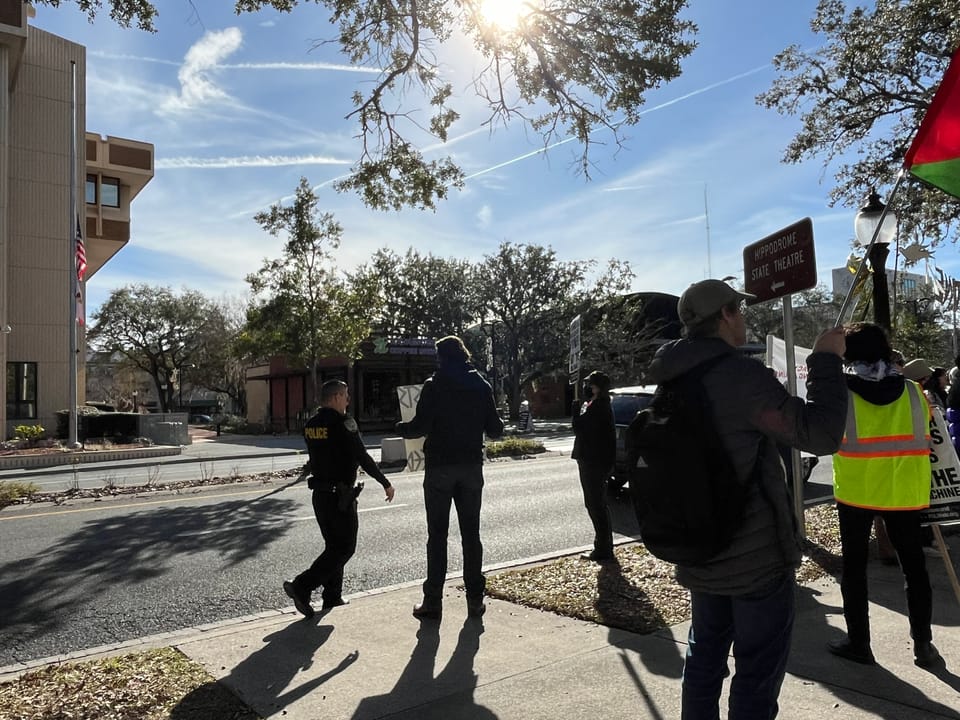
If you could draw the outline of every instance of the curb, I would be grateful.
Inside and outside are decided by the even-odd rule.
[[[124,460],[179,455],[183,452],[181,446],[159,446],[150,448],[119,450],[87,451],[66,451],[55,454],[15,455],[0,457],[0,471],[61,466],[92,463],[111,462]]]

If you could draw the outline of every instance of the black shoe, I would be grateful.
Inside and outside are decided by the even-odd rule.
[[[288,596],[293,600],[296,609],[307,618],[311,618],[315,613],[309,601],[309,596],[306,596],[297,589],[293,582],[285,581],[283,584],[283,589]]]
[[[604,553],[597,553],[595,550],[590,552],[581,554],[579,558],[586,560],[600,563],[615,562],[616,558],[612,553],[608,554]]]
[[[872,665],[876,664],[874,656],[868,644],[853,643],[848,639],[841,641],[837,641],[828,643],[828,648],[831,653],[839,657],[855,662],[866,665]]]
[[[482,598],[475,600],[467,599],[467,608],[469,617],[477,618],[481,617],[485,613],[486,607]]]
[[[325,612],[331,610],[336,607],[344,606],[350,603],[349,601],[342,598],[339,598],[335,600],[323,600],[322,609]]]
[[[420,603],[415,605],[412,613],[415,618],[422,620],[437,620],[441,619],[442,613],[442,607],[438,605],[434,605],[425,603]]]
[[[918,642],[914,644],[915,665],[924,668],[930,668],[941,662],[941,657],[938,651],[930,641]]]

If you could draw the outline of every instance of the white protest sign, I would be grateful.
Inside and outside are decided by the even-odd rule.
[[[416,413],[416,408],[423,385],[417,385],[398,386],[397,390],[399,399],[401,419],[404,423],[412,420]],[[411,471],[423,470],[424,465],[423,445],[424,437],[413,439],[404,439],[404,447],[407,460],[406,470]]]
[[[933,406],[930,424],[931,446],[931,484],[930,507],[921,513],[923,524],[960,522],[960,462],[950,437],[947,424],[940,408]]]
[[[775,371],[778,381],[786,387],[787,380],[786,345],[784,340],[772,335],[767,335],[767,353],[766,364]],[[813,350],[795,345],[794,350],[795,355],[797,396],[806,400],[806,391],[807,369],[806,361],[808,356]]]

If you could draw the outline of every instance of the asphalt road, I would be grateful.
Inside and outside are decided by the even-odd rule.
[[[291,604],[279,586],[311,562],[322,546],[305,486],[278,480],[264,484],[218,486],[159,495],[124,496],[102,501],[73,501],[61,506],[16,506],[0,511],[0,666],[246,615]],[[487,465],[483,523],[486,565],[501,563],[590,544],[593,535],[582,504],[575,463],[569,459],[569,442],[561,438],[549,443],[556,452],[526,460],[501,460]],[[360,500],[361,527],[358,553],[346,568],[346,594],[425,577],[425,529],[421,490],[422,473],[392,473],[398,496],[387,505],[377,484],[370,480]],[[823,458],[805,490],[809,502],[830,494],[830,458]],[[613,502],[615,530],[627,537],[636,535],[635,521],[627,503]],[[456,523],[451,521],[450,571],[461,568]],[[276,462],[278,458],[247,458],[237,463]]]
[[[322,546],[305,486],[264,485],[231,486],[173,495],[72,502],[65,506],[21,506],[0,512],[0,666],[291,605],[279,586],[311,562]],[[589,544],[593,534],[584,511],[574,463],[563,455],[494,463],[487,466],[483,522],[486,565]],[[358,553],[347,567],[345,592],[349,593],[422,578],[425,574],[425,532],[420,473],[390,475],[398,491],[393,504],[386,504],[377,484],[371,481],[361,497],[361,527]],[[615,507],[618,530],[633,534],[636,523],[625,504]],[[461,567],[457,541],[450,545],[450,571]],[[451,537],[457,537],[456,522],[451,522]]]

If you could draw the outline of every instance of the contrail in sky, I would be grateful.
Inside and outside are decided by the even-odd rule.
[[[659,104],[653,107],[643,110],[638,114],[642,116],[663,109],[682,101],[755,74],[769,68],[770,64],[768,63],[690,92]],[[578,138],[571,136],[551,144],[497,164],[466,176],[465,179],[469,180],[540,154],[544,153],[554,148],[573,141]]]

